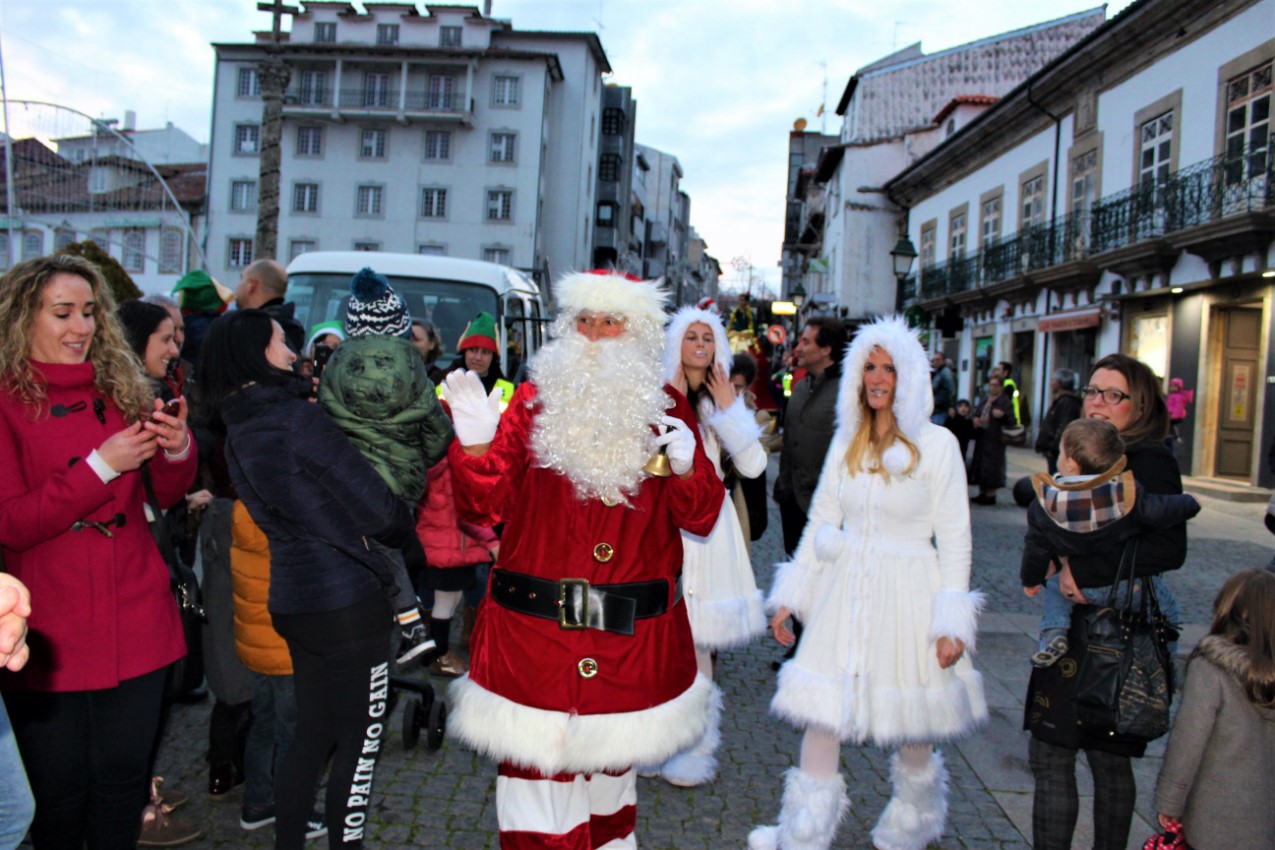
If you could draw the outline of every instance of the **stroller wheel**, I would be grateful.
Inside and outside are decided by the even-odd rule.
[[[405,702],[402,730],[404,749],[411,750],[415,748],[419,740],[421,729],[427,715],[422,708],[421,700],[413,698]]]
[[[432,751],[437,751],[442,745],[446,728],[447,710],[446,702],[437,699],[429,712],[429,723],[427,729],[427,748]]]

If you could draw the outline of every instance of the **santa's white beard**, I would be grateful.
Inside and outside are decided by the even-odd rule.
[[[531,447],[537,464],[567,476],[580,498],[626,503],[646,475],[643,468],[655,450],[651,425],[656,424],[671,402],[664,390],[659,366],[662,340],[656,327],[653,333],[629,331],[619,337],[591,341],[565,321],[554,327],[563,335],[544,346],[529,365],[530,375],[537,388],[537,402],[541,408],[532,426]]]

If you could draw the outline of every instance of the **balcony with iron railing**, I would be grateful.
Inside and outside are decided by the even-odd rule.
[[[335,91],[331,89],[306,90],[299,87],[290,87],[284,94],[284,112],[299,113],[318,110],[327,111],[342,111],[391,115],[403,112],[409,115],[428,116],[459,116],[474,110],[471,101],[465,92],[432,91],[427,89],[408,89],[405,93],[395,88],[352,88]]]
[[[1093,269],[1103,266],[1104,255],[1141,243],[1168,238],[1189,241],[1192,230],[1246,213],[1275,213],[1275,172],[1269,148],[1213,158],[1181,170],[1164,181],[1144,184],[1100,199],[1092,208],[1073,211],[1052,223],[1034,225],[987,245],[973,256],[953,258],[920,269],[919,281],[909,282],[904,301],[923,305],[1016,279],[1025,279],[1074,262]]]

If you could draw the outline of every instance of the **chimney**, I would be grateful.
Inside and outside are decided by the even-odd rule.
[[[124,116],[124,122],[123,131],[132,131],[136,129],[136,112],[133,110],[126,110]]]

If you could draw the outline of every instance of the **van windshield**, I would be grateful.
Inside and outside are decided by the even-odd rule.
[[[495,291],[479,284],[424,278],[410,278],[389,276],[390,285],[405,302],[412,317],[434,323],[442,341],[443,351],[437,362],[444,369],[456,355],[455,346],[469,321],[483,310],[500,320],[497,310],[498,301]],[[320,322],[345,319],[351,275],[342,273],[319,273],[297,272],[288,277],[287,300],[296,304],[296,319],[307,331]]]

